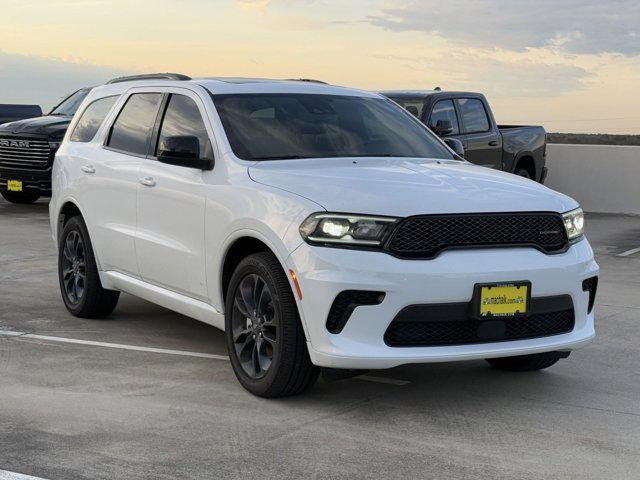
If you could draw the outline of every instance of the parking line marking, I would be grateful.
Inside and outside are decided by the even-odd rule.
[[[32,334],[25,332],[21,332],[5,330],[0,330],[0,335],[13,337],[28,338],[55,342],[95,346],[128,350],[157,353],[205,358],[229,361],[228,356],[204,353],[160,348],[139,346],[111,343],[86,340],[75,339],[60,337]],[[0,480],[3,480],[1,476]]]
[[[411,383],[409,381],[377,376],[365,375],[361,375],[353,378],[371,382],[373,382],[401,386],[406,385]]]
[[[13,472],[4,470],[0,470],[0,480],[47,480],[43,478]]]
[[[136,351],[167,354],[230,361],[228,356],[196,352],[148,347],[85,340],[43,335],[29,333],[9,330],[0,330],[0,336],[16,337],[34,339],[55,342],[112,348]],[[361,375],[354,378],[366,381],[399,386],[403,386],[411,383],[409,381],[369,375]],[[0,470],[0,480],[12,480],[12,477],[2,477],[4,471]]]
[[[640,252],[640,247],[638,247],[626,251],[619,254],[616,256],[622,257],[626,257],[634,254]]]

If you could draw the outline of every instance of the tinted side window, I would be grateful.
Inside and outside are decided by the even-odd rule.
[[[460,133],[458,122],[453,102],[452,100],[441,100],[434,105],[429,122],[429,128],[435,128],[439,120],[450,121],[453,128],[452,134],[455,135]]]
[[[86,107],[75,127],[70,137],[70,141],[77,142],[88,142],[92,140],[107,115],[119,96],[111,96],[99,99],[93,102]]]
[[[423,109],[424,107],[424,102],[422,101],[407,101],[403,103],[404,108],[413,115],[418,118],[421,118]]]
[[[485,110],[481,100],[475,99],[463,98],[457,100],[459,106],[463,121],[465,132],[466,133],[484,132],[489,130],[489,121]]]
[[[167,137],[176,136],[190,136],[198,139],[200,149],[199,159],[213,159],[213,150],[200,112],[195,102],[190,98],[184,95],[172,94],[169,100],[160,130],[158,146],[161,146]]]
[[[161,101],[162,95],[157,93],[132,94],[122,109],[113,125],[108,144],[109,147],[119,150],[140,155],[146,155],[147,151],[147,146],[155,123],[158,107]]]
[[[388,97],[392,100],[397,103],[404,108],[410,113],[416,117],[420,119],[424,108],[424,98],[409,99],[405,98],[393,97]]]

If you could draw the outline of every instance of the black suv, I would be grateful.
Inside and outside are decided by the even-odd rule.
[[[63,138],[75,112],[92,88],[83,88],[73,93],[65,99],[48,114],[43,116],[16,121],[0,125],[0,194],[7,200],[14,203],[32,203],[42,196],[51,196],[51,170],[55,154]]]

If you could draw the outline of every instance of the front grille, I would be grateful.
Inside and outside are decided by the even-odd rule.
[[[562,296],[542,299],[532,299],[532,313],[524,317],[497,318],[486,320],[472,318],[467,315],[468,309],[465,304],[419,305],[408,307],[399,313],[386,330],[384,340],[387,345],[395,347],[443,346],[486,343],[527,339],[567,333],[572,331],[575,323],[573,306],[570,297]],[[544,311],[561,306],[562,310]]]
[[[46,170],[49,166],[51,154],[51,150],[47,139],[42,137],[37,138],[20,136],[0,136],[0,167],[17,168],[39,170]]]
[[[501,246],[532,246],[548,253],[564,251],[568,245],[568,241],[561,214],[550,213],[498,213],[474,214],[429,215],[410,217],[402,220],[392,233],[386,248],[396,256],[411,258],[432,258],[441,251],[450,248],[488,247]]]
[[[355,308],[364,305],[376,305],[381,303],[385,296],[384,292],[375,291],[353,290],[346,290],[339,293],[334,300],[328,315],[326,322],[326,327],[328,331],[335,334],[340,333],[346,324]]]

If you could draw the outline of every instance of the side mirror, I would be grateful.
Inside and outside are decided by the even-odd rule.
[[[460,140],[453,138],[445,138],[447,139],[443,139],[444,143],[450,148],[459,156],[463,158],[464,158],[465,152],[464,146],[462,142]]]
[[[204,170],[209,170],[213,168],[213,160],[200,158],[200,148],[199,139],[195,136],[188,136],[171,136],[163,138],[159,143],[157,156],[158,160],[163,163],[194,168],[198,168]]]
[[[441,120],[437,120],[436,124],[433,128],[436,134],[441,137],[449,135],[453,132],[453,128],[452,124],[450,120]]]

